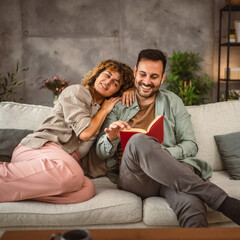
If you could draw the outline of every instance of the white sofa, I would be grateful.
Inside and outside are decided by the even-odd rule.
[[[143,201],[137,196],[129,192],[118,190],[116,186],[105,177],[92,180],[96,187],[96,196],[89,201],[77,204],[59,205],[32,201],[12,202],[0,203],[0,231],[8,229],[55,228],[73,228],[77,227],[86,228],[135,228],[158,227],[179,227],[175,214],[164,199],[160,197],[151,197]],[[224,170],[216,144],[214,139],[214,135],[222,134],[240,131],[240,101],[233,101],[186,107],[191,115],[194,128],[199,147],[198,157],[204,159],[210,163],[214,171],[211,181],[218,185],[232,196],[240,199],[240,180],[230,180],[228,173]],[[0,129],[35,129],[39,124],[51,110],[50,107],[9,102],[2,102],[0,105]],[[220,213],[208,208],[207,216],[210,226],[237,226]]]

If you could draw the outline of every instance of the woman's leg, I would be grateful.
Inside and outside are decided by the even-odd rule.
[[[16,148],[13,154],[12,161],[11,163],[4,163],[0,165],[0,202],[25,200],[26,199],[34,199],[42,197],[60,195],[67,192],[74,192],[79,190],[84,186],[85,178],[82,170],[77,161],[73,157],[68,154],[59,146],[53,143],[47,143],[42,148],[36,149],[29,148],[21,145]],[[93,188],[89,183],[90,188],[89,191],[92,195]]]
[[[94,196],[95,192],[94,184],[93,183],[89,178],[85,177],[84,178],[84,182],[81,188],[78,190],[72,192],[68,192],[53,196],[49,196],[41,197],[33,199],[32,200],[40,201],[45,202],[59,204],[64,204],[77,203],[86,201],[90,199]]]

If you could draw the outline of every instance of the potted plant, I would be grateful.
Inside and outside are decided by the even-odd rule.
[[[16,93],[16,89],[19,85],[23,84],[25,80],[24,79],[20,80],[18,78],[19,73],[23,72],[28,70],[28,68],[24,68],[20,70],[19,69],[19,63],[17,63],[16,70],[13,72],[12,73],[8,72],[7,75],[2,75],[0,72],[0,102],[3,101],[7,101],[11,100],[14,101],[16,100],[14,96]]]
[[[40,88],[46,88],[50,90],[53,93],[54,97],[53,102],[55,102],[58,98],[60,94],[65,88],[69,86],[70,82],[65,80],[64,78],[60,78],[57,76],[55,76],[51,79],[43,80]]]
[[[239,100],[240,98],[240,94],[238,90],[229,90],[228,93],[228,97],[227,101]],[[220,100],[223,101],[227,100],[226,99],[224,92],[221,96]]]
[[[197,74],[201,71],[201,67],[199,65],[203,60],[198,54],[186,51],[186,52],[177,51],[173,51],[173,56],[168,58],[169,64],[168,74],[166,77],[166,85],[167,89],[173,92],[179,96],[183,101],[184,105],[197,105],[205,103],[205,100],[209,98],[211,90],[213,87],[213,80],[206,74],[202,76],[202,75]]]

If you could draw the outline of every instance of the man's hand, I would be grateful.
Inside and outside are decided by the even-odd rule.
[[[120,130],[123,130],[125,128],[129,129],[131,128],[129,124],[126,122],[119,120],[120,121],[116,121],[111,124],[110,124],[109,128],[105,128],[104,131],[106,132],[108,139],[110,142],[120,137]]]

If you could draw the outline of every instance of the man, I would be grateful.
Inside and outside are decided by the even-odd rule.
[[[207,227],[206,210],[205,203],[213,209],[220,211],[238,224],[240,224],[240,201],[230,197],[220,188],[207,180],[211,175],[212,171],[210,166],[205,162],[194,157],[197,153],[198,149],[190,116],[180,98],[173,93],[166,90],[159,89],[165,77],[166,58],[160,50],[150,49],[140,51],[134,71],[136,94],[135,92],[136,99],[132,106],[128,108],[120,103],[116,104],[112,111],[106,119],[102,127],[96,147],[97,155],[103,160],[107,160],[108,174],[109,178],[114,181],[114,177],[118,172],[118,162],[120,165],[118,183],[119,188],[136,194],[143,198],[154,196],[160,196],[165,198],[175,213],[181,227]],[[130,138],[122,155],[119,136],[119,131],[124,128],[137,127],[146,129],[149,124],[157,115],[164,115],[164,141],[160,145],[155,138],[142,134],[136,134]]]

